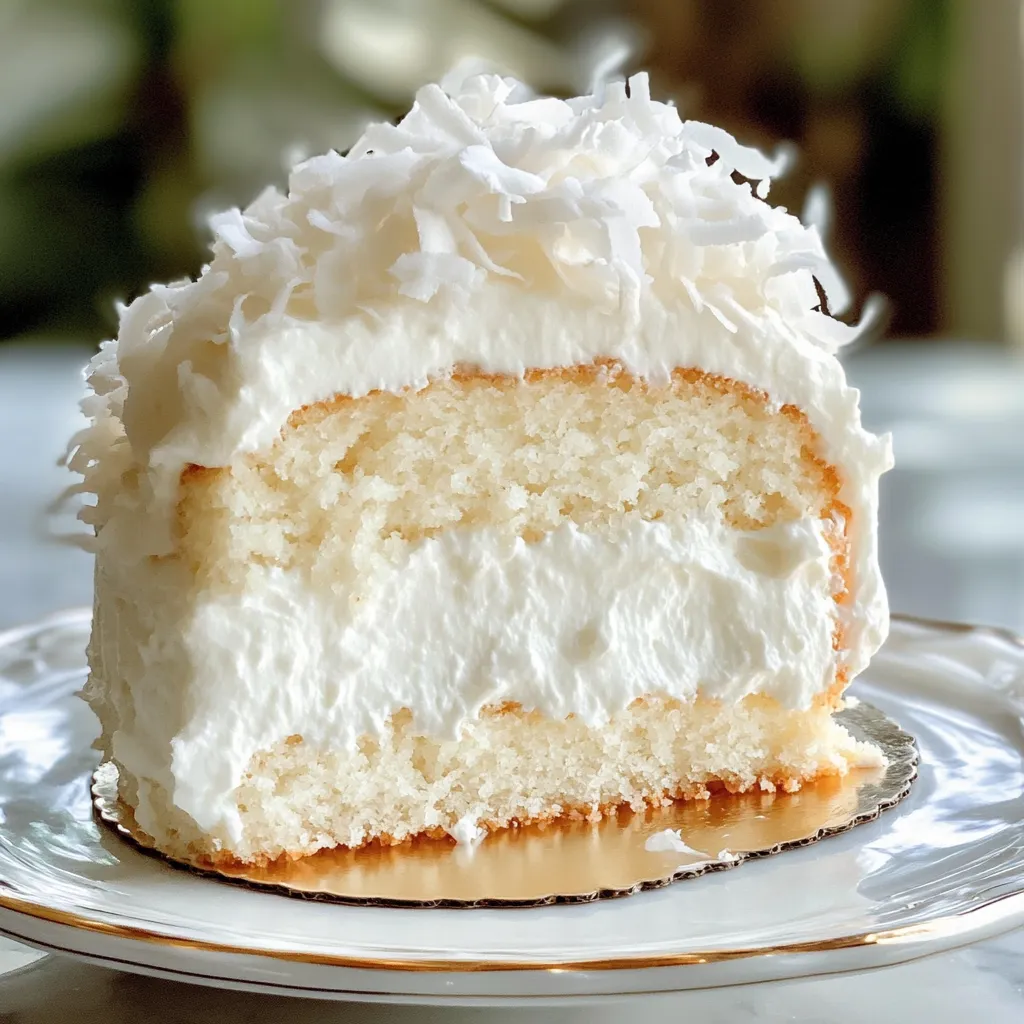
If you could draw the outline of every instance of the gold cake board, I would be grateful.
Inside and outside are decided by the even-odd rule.
[[[732,868],[748,860],[807,846],[871,820],[906,797],[917,774],[918,754],[914,739],[872,705],[858,702],[836,716],[856,736],[880,747],[887,761],[884,768],[858,768],[841,777],[825,777],[793,793],[752,792],[677,803],[638,812],[623,810],[596,823],[562,820],[492,833],[476,846],[458,845],[448,839],[418,839],[396,846],[326,850],[295,861],[279,860],[265,866],[212,866],[168,858],[156,851],[153,840],[137,826],[131,809],[118,799],[117,767],[106,761],[93,775],[93,802],[99,818],[141,849],[205,876],[294,897],[356,904],[437,907],[529,906],[581,902],[623,896],[712,872]],[[693,853],[647,850],[649,838],[668,829],[676,832]]]

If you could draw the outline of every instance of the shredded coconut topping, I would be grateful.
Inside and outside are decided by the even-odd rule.
[[[824,251],[818,229],[765,202],[771,180],[786,167],[784,154],[771,159],[711,125],[681,120],[675,107],[650,99],[646,74],[593,95],[567,101],[532,97],[513,79],[482,75],[421,89],[411,111],[399,124],[373,124],[345,157],[333,151],[302,163],[291,173],[288,196],[269,188],[246,211],[231,210],[213,217],[214,259],[199,281],[153,291],[176,316],[203,317],[214,341],[237,341],[251,320],[292,315],[338,316],[353,311],[392,277],[400,293],[425,303],[441,290],[469,291],[489,273],[519,281],[525,288],[563,287],[609,309],[624,305],[637,313],[644,289],[683,286],[696,309],[711,308],[728,324],[771,308],[800,321],[809,335],[831,351],[848,339],[854,330],[812,310],[818,303],[812,277],[817,276],[837,313],[847,306],[848,294]],[[146,315],[152,331],[159,312],[155,303]],[[736,182],[734,172],[757,183]]]

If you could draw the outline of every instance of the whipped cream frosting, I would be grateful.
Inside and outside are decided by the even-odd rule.
[[[707,860],[707,855],[688,846],[681,837],[681,830],[665,829],[648,837],[644,845],[645,850],[652,853],[673,852],[686,854]]]
[[[834,670],[830,554],[820,519],[810,518],[749,533],[730,529],[715,519],[697,518],[680,527],[633,519],[613,533],[584,533],[570,523],[529,544],[494,527],[453,530],[415,544],[377,577],[359,605],[336,600],[328,582],[318,587],[294,573],[264,566],[244,592],[183,597],[179,566],[167,559],[99,569],[98,618],[93,652],[109,692],[130,687],[132,713],[120,706],[121,725],[112,736],[112,753],[139,778],[158,781],[204,830],[226,829],[236,839],[240,825],[232,794],[254,754],[296,733],[313,746],[350,747],[360,735],[380,733],[395,708],[413,708],[417,732],[450,739],[485,706],[513,700],[557,719],[573,714],[600,726],[638,695],[656,692],[686,700],[699,694],[733,703],[752,691],[767,694],[792,707],[806,707],[830,684]],[[138,814],[143,829],[150,809],[143,791]]]
[[[684,863],[679,868],[695,869],[702,868],[708,865],[718,863],[732,863],[739,859],[738,855],[727,849],[720,850],[715,857],[689,847],[682,839],[680,830],[665,829],[648,837],[645,843],[645,851],[653,853],[680,853],[699,858],[698,860]]]
[[[196,280],[156,286],[122,309],[118,337],[105,343],[89,367],[88,428],[73,440],[70,461],[97,502],[84,510],[98,554],[96,661],[112,682],[92,699],[134,706],[131,724],[115,736],[136,775],[172,781],[163,751],[174,737],[174,798],[201,822],[221,816],[244,754],[324,722],[330,697],[351,719],[330,719],[344,733],[407,701],[424,710],[425,724],[446,728],[492,694],[483,675],[453,696],[444,649],[458,649],[476,629],[493,636],[498,618],[471,622],[464,597],[480,582],[460,544],[473,545],[496,579],[537,598],[521,606],[555,619],[527,669],[498,643],[516,699],[558,713],[604,714],[642,693],[655,672],[686,696],[709,677],[750,679],[795,707],[823,688],[834,666],[830,643],[817,644],[835,609],[820,581],[824,554],[798,559],[792,575],[742,574],[741,552],[723,537],[666,536],[652,523],[607,549],[570,531],[540,543],[534,556],[488,550],[486,537],[462,532],[411,553],[408,584],[395,580],[374,622],[339,623],[294,582],[269,571],[230,607],[211,601],[189,609],[172,560],[150,560],[174,551],[173,522],[181,471],[186,465],[223,466],[274,441],[294,409],[331,397],[417,388],[463,364],[502,375],[609,359],[656,383],[680,366],[733,378],[803,411],[821,438],[820,455],[838,468],[853,554],[850,601],[843,605],[846,670],[856,675],[885,638],[888,618],[876,547],[878,476],[892,464],[889,440],[866,433],[836,352],[859,331],[817,311],[816,277],[837,312],[849,299],[815,229],[764,200],[784,161],[741,145],[721,129],[682,119],[673,106],[651,100],[644,74],[570,101],[536,97],[514,79],[478,74],[425,87],[401,123],[372,125],[347,155],[328,153],[294,167],[286,192],[268,188],[250,206],[213,217],[213,258]],[[583,612],[602,599],[603,630],[618,622],[644,637],[642,650],[598,629],[594,642],[608,645],[600,683],[578,684],[564,636],[590,636]],[[316,666],[331,636],[332,649],[366,685],[344,700]],[[687,599],[685,581],[702,573],[749,614]],[[165,596],[152,621],[135,625],[152,640],[141,650],[125,622],[150,612],[125,607],[146,592]],[[389,657],[387,645],[404,635],[418,638],[419,676]],[[627,552],[656,579],[673,572],[671,607],[623,561]],[[248,704],[236,750],[216,751],[217,729]],[[595,574],[616,564],[618,583],[643,605],[614,600]],[[422,597],[398,620],[394,611],[419,585]],[[802,523],[789,541],[821,545]],[[425,573],[448,601],[426,594]],[[200,769],[203,750],[218,756]],[[210,682],[207,705],[198,678]]]
[[[185,465],[220,466],[272,442],[294,409],[336,395],[419,387],[460,363],[507,375],[613,357],[640,376],[662,381],[675,366],[693,366],[740,381],[803,410],[822,438],[822,455],[842,470],[841,500],[852,509],[854,615],[846,626],[853,672],[861,669],[886,632],[887,610],[877,564],[875,530],[878,475],[891,465],[890,443],[861,429],[857,392],[848,387],[835,351],[858,331],[817,311],[816,276],[837,312],[849,299],[814,227],[763,200],[785,162],[741,145],[720,128],[682,119],[672,105],[651,100],[645,74],[574,100],[538,98],[513,79],[481,74],[425,87],[401,123],[372,125],[347,155],[328,152],[293,169],[287,193],[268,188],[248,208],[215,215],[213,257],[197,280],[155,286],[122,310],[118,338],[105,343],[87,371],[92,394],[82,403],[92,425],[74,440],[70,463],[98,503],[83,510],[100,550],[109,546],[121,559],[169,553],[180,472]]]

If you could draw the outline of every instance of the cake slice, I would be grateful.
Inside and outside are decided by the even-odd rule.
[[[215,216],[213,259],[196,281],[155,287],[122,310],[118,339],[104,344],[90,367],[89,427],[71,460],[97,501],[83,513],[95,530],[97,588],[86,697],[101,721],[100,750],[118,766],[122,797],[163,852],[192,860],[258,862],[330,848],[449,834],[464,842],[518,824],[753,789],[788,789],[880,758],[833,721],[845,688],[885,638],[888,611],[876,559],[877,478],[891,464],[889,441],[866,433],[835,351],[856,332],[825,313],[819,287],[836,308],[846,299],[816,231],[764,200],[780,164],[650,98],[642,75],[570,102],[532,96],[514,80],[484,75],[424,88],[403,122],[371,126],[348,154],[317,157],[294,169],[287,194],[268,189],[245,210]]]

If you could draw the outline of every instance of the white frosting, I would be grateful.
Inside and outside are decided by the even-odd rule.
[[[682,853],[709,860],[705,854],[690,847],[682,840],[680,830],[665,829],[648,837],[644,845],[647,852],[657,853],[666,852]]]
[[[680,830],[665,829],[648,837],[645,843],[645,851],[653,853],[679,853],[699,858],[698,860],[689,862],[679,865],[679,869],[696,869],[719,863],[733,863],[739,859],[738,855],[727,849],[722,850],[713,858],[707,854],[696,850],[686,844],[682,839]]]
[[[336,395],[418,387],[462,362],[507,375],[610,358],[654,382],[689,365],[743,382],[804,411],[821,437],[821,455],[839,469],[854,558],[845,625],[846,669],[855,675],[885,638],[888,611],[875,553],[878,477],[891,463],[890,442],[862,430],[857,400],[834,353],[857,331],[816,311],[816,276],[839,311],[847,299],[815,229],[762,201],[781,164],[649,97],[643,74],[593,97],[537,100],[515,81],[486,75],[424,88],[400,125],[373,125],[347,156],[330,153],[294,168],[287,194],[269,188],[246,209],[216,216],[213,258],[197,281],[155,287],[122,310],[118,338],[104,345],[89,370],[91,427],[73,441],[71,463],[98,499],[82,516],[96,528],[99,612],[112,598],[154,600],[175,567],[145,557],[170,553],[180,472],[188,463],[218,467],[273,441],[293,409]],[[192,611],[171,595],[149,646],[137,651],[117,624],[97,627],[105,667],[130,656],[136,663],[96,699],[134,703],[136,718],[116,738],[140,775],[168,777],[166,745],[173,737],[175,799],[202,823],[216,819],[247,755],[286,734],[349,735],[405,702],[429,728],[449,730],[481,703],[499,697],[600,718],[651,686],[689,696],[706,681],[731,679],[730,700],[749,683],[797,707],[825,686],[834,667],[823,637],[833,610],[821,579],[825,564],[821,538],[806,523],[763,543],[794,555],[789,575],[751,570],[735,539],[697,522],[682,536],[640,525],[616,544],[563,531],[527,550],[496,548],[486,535],[459,531],[413,550],[408,564],[351,623],[297,580],[268,570],[242,595],[201,601]],[[461,673],[450,659],[468,643],[477,666],[494,653],[502,672]],[[569,638],[590,634],[606,653],[582,670]],[[531,641],[530,622],[545,624]],[[222,731],[236,738],[220,750]]]
[[[591,534],[567,524],[531,545],[491,528],[453,530],[413,546],[375,579],[364,600],[354,606],[325,584],[317,590],[297,574],[257,566],[244,593],[188,598],[178,566],[163,559],[99,571],[97,656],[111,691],[121,674],[130,680],[134,711],[113,738],[113,754],[139,777],[159,780],[201,827],[238,826],[232,793],[253,754],[297,733],[314,745],[347,746],[358,736],[380,730],[394,709],[412,708],[417,731],[450,738],[483,707],[510,699],[557,719],[572,713],[599,725],[645,692],[686,699],[704,695],[733,702],[754,691],[772,695],[788,706],[807,707],[833,675],[829,552],[819,519],[809,519],[746,534],[699,518],[680,528],[632,519],[616,534]],[[145,593],[145,607],[124,608]]]
[[[761,200],[780,165],[709,125],[681,121],[674,107],[650,100],[644,74],[595,96],[572,100],[536,99],[513,80],[484,75],[421,90],[410,114],[398,125],[372,125],[347,156],[330,153],[295,167],[287,195],[269,188],[246,209],[216,216],[214,258],[197,281],[155,287],[122,310],[119,337],[105,344],[89,370],[93,394],[83,404],[94,425],[77,438],[71,463],[99,499],[83,516],[97,528],[97,544],[122,559],[168,553],[180,470],[188,463],[216,467],[272,441],[293,409],[334,395],[417,387],[462,361],[501,374],[614,357],[637,374],[659,381],[675,366],[693,366],[747,383],[803,410],[823,439],[823,453],[843,473],[841,500],[852,509],[854,609],[847,631],[853,673],[863,667],[886,633],[887,611],[875,553],[877,478],[891,463],[890,441],[867,434],[860,425],[857,391],[849,388],[834,351],[857,331],[816,311],[815,274],[838,309],[847,297],[815,229]],[[732,180],[733,171],[760,182],[756,188]]]

